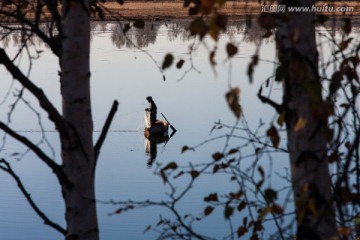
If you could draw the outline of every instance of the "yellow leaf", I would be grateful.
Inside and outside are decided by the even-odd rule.
[[[301,117],[297,120],[297,123],[295,124],[294,131],[296,132],[302,129],[306,126],[307,120]]]
[[[284,121],[285,117],[285,112],[282,112],[279,116],[277,120],[277,122],[279,126],[283,126]]]

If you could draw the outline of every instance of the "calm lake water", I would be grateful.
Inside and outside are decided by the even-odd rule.
[[[183,74],[191,67],[189,59],[189,47],[194,43],[194,39],[188,37],[181,25],[172,22],[147,24],[145,31],[131,31],[128,36],[147,53],[133,47],[121,37],[117,23],[94,23],[93,28],[91,51],[91,83],[93,114],[96,140],[114,99],[118,100],[120,105],[101,153],[96,173],[96,193],[99,201],[123,201],[127,200],[166,199],[169,189],[164,186],[161,178],[153,174],[158,163],[164,164],[175,161],[180,165],[195,164],[210,161],[212,153],[223,150],[225,143],[224,139],[209,142],[192,151],[181,154],[181,149],[184,145],[195,146],[208,139],[228,133],[225,128],[209,134],[216,120],[233,126],[236,120],[226,103],[225,94],[229,89],[229,85],[241,87],[240,100],[249,128],[254,129],[258,126],[260,117],[269,126],[268,122],[277,116],[272,109],[260,103],[256,95],[260,85],[274,72],[275,44],[273,40],[264,42],[260,49],[260,61],[254,73],[254,83],[250,85],[247,75],[248,65],[259,41],[260,32],[247,30],[244,24],[233,25],[228,30],[228,34],[222,36],[217,46],[216,63],[214,72],[209,63],[209,53],[216,44],[210,39],[206,39],[206,44],[195,43],[196,50],[192,56],[193,64],[198,71],[191,70],[183,79]],[[7,137],[4,142],[0,157],[8,159],[41,209],[53,220],[64,226],[64,207],[59,187],[53,174],[32,153],[28,153],[23,147]],[[51,239],[62,239],[61,235],[45,225],[29,206],[11,177],[0,171],[0,225],[1,239],[11,240],[30,239],[46,240]],[[165,210],[157,207],[129,211],[120,215],[108,216],[119,207],[98,202],[98,215],[101,239],[107,240],[124,239],[156,239],[157,233],[151,231],[143,233],[147,225],[156,225],[160,215],[166,216],[170,215]],[[41,148],[60,162],[58,135],[43,111],[39,113],[44,134],[39,127],[39,117],[21,100],[11,116],[11,126],[25,136],[39,143]],[[163,112],[178,131],[167,144],[157,144],[157,156],[151,168],[147,163],[149,156],[145,154],[144,121],[144,110],[147,106],[146,98],[151,94],[158,107],[158,119]],[[38,45],[35,40],[34,49],[43,51],[38,59],[33,61],[29,75],[47,94],[57,108],[61,109],[58,74],[58,61],[44,45]],[[189,213],[200,214],[206,205],[203,200],[204,196],[216,191],[224,193],[234,190],[234,186],[227,177],[212,178],[209,174],[200,178],[180,206],[183,214]],[[0,65],[0,76],[2,83],[0,94],[0,120],[6,122],[8,119],[9,106],[16,100],[14,96],[21,88]],[[222,211],[215,211],[213,215],[195,226],[199,231],[220,240],[230,232],[229,224],[224,220]],[[287,157],[278,153],[271,163],[264,160],[263,167],[285,176],[288,166]],[[174,66],[165,71],[166,81],[156,65],[161,65],[164,55],[170,52],[175,56],[175,63],[180,59],[186,60],[183,67],[180,71]],[[230,40],[238,44],[240,53],[230,61],[226,61],[225,44]],[[14,36],[5,42],[8,51],[13,57],[19,47]],[[273,83],[271,89],[273,98],[278,101],[281,96],[281,85]],[[287,184],[274,174],[271,184],[278,189]],[[25,55],[17,62],[25,72],[29,66],[29,62]],[[25,91],[24,98],[36,109],[36,101]],[[229,145],[236,147],[243,144],[242,140],[233,139]],[[181,179],[177,183],[180,189],[188,179]],[[234,223],[243,221],[239,213],[234,219]],[[270,231],[266,231],[264,238],[272,231],[273,225],[267,225]],[[243,155],[250,154],[253,149],[243,150]]]

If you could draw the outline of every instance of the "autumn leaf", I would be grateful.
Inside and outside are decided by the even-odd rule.
[[[185,61],[182,59],[178,61],[176,65],[177,69],[181,69]]]
[[[189,150],[189,147],[185,145],[185,146],[182,147],[181,152],[182,153],[183,153],[188,150]]]
[[[174,58],[172,54],[169,53],[165,55],[162,65],[162,70],[166,70],[165,69],[170,67],[172,65]]]
[[[275,148],[278,148],[280,141],[280,137],[277,130],[274,126],[271,126],[267,131],[267,135],[270,139],[272,143]]]
[[[234,209],[233,207],[228,206],[225,208],[224,215],[225,219],[228,219],[233,215]]]
[[[208,31],[209,27],[206,24],[202,18],[199,17],[192,21],[189,28],[191,37],[192,36],[197,35],[199,35],[200,40],[202,40],[204,36],[205,36]]]
[[[181,152],[182,153],[183,153],[190,150],[195,151],[195,149],[186,145],[182,147]]]
[[[190,174],[192,177],[194,179],[198,177],[200,175],[198,171],[194,170],[193,169],[190,173]]]
[[[239,238],[244,235],[247,231],[247,230],[244,226],[240,226],[237,231],[238,238]]]
[[[227,25],[227,17],[224,15],[218,14],[214,14],[210,20],[210,25],[208,33],[213,39],[213,40],[218,41],[219,36],[221,32],[225,30]]]
[[[206,202],[215,201],[213,202],[218,202],[218,197],[217,193],[211,193],[213,194],[208,195],[210,196],[204,197],[204,201]]]
[[[229,58],[230,58],[237,54],[238,53],[238,49],[234,44],[230,43],[229,42],[226,46],[226,50]]]
[[[284,111],[280,113],[277,119],[277,123],[279,126],[283,126],[285,118],[285,112]]]
[[[262,231],[264,229],[262,225],[262,222],[261,221],[258,221],[254,222],[254,231]]]
[[[302,129],[306,126],[307,120],[301,117],[297,120],[297,122],[294,127],[294,132],[297,132]]]
[[[218,161],[222,159],[224,156],[225,155],[219,152],[217,152],[213,154],[212,157],[214,160],[214,161]]]
[[[237,118],[239,119],[241,115],[242,111],[241,107],[239,103],[239,101],[240,89],[237,87],[230,89],[230,91],[226,93],[226,99],[228,103],[228,105],[236,117]]]
[[[234,148],[230,150],[229,149],[228,155],[234,154],[240,151],[238,150],[240,149]]]
[[[169,169],[173,169],[173,170],[177,168],[178,167],[176,163],[175,162],[171,162],[167,164],[162,170],[165,171]]]
[[[213,212],[214,208],[215,207],[209,206],[207,206],[204,210],[204,215],[207,216]]]
[[[248,204],[244,201],[243,201],[237,206],[237,209],[240,213],[244,208],[245,210],[245,208],[247,205]]]
[[[121,208],[117,209],[116,212],[115,210],[113,214],[120,214],[121,213],[123,209]]]
[[[236,200],[240,199],[240,197],[245,193],[242,191],[238,191],[240,192],[231,192],[229,193],[229,197],[232,199],[236,199]]]
[[[274,204],[271,208],[271,212],[278,215],[283,214],[283,210],[284,211],[282,207],[280,205]]]
[[[266,189],[264,191],[264,197],[266,201],[271,202],[275,201],[277,198],[277,192],[274,190],[270,188]]]

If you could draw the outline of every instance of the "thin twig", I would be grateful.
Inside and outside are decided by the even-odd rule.
[[[69,181],[66,176],[62,170],[61,166],[59,165],[50,158],[37,146],[25,137],[24,137],[17,133],[7,126],[2,122],[0,122],[0,129],[1,129],[12,137],[26,146],[36,154],[56,175],[60,183],[60,184],[64,184],[68,187],[71,187],[72,185]]]
[[[16,182],[20,190],[32,208],[36,213],[44,222],[44,224],[48,225],[59,232],[64,235],[66,235],[66,231],[64,228],[50,220],[45,214],[45,213],[41,211],[37,205],[33,200],[30,195],[25,188],[21,180],[20,179],[12,169],[10,165],[5,159],[0,159],[0,163],[4,164],[5,166],[0,165],[0,169],[8,173]]]

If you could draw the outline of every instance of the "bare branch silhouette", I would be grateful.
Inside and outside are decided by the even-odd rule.
[[[0,169],[9,174],[16,182],[21,192],[32,208],[36,213],[44,222],[44,224],[48,225],[57,231],[64,235],[66,235],[66,230],[62,227],[56,223],[55,223],[48,218],[44,212],[42,212],[35,202],[33,200],[28,192],[24,186],[21,180],[13,170],[11,167],[10,163],[8,162],[4,159],[0,159]]]

